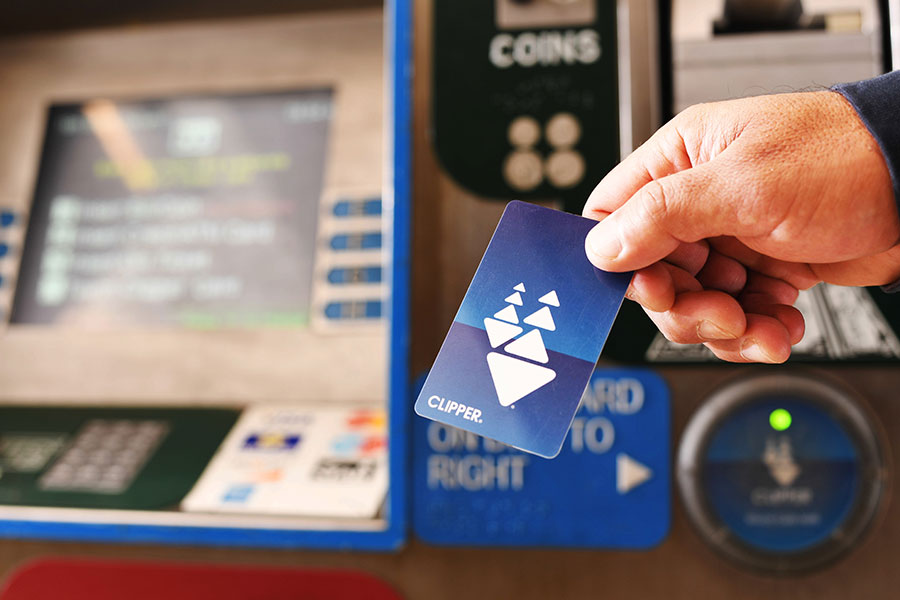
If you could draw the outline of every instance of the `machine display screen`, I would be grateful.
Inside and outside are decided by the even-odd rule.
[[[11,318],[12,323],[88,325],[170,325],[191,327],[305,325],[309,320],[317,226],[332,108],[332,93],[328,88],[287,92],[220,96],[197,96],[126,102],[103,100],[51,106]]]

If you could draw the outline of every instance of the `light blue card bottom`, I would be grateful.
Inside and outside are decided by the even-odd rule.
[[[556,373],[553,380],[509,406],[503,406],[497,396],[488,361],[488,354],[498,354],[491,346],[485,330],[454,321],[451,326],[441,351],[426,381],[416,406],[416,412],[422,416],[459,427],[546,458],[552,458],[558,454],[574,416],[590,375],[594,368],[593,363],[548,349],[548,367]]]

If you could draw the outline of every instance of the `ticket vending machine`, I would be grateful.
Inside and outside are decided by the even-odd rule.
[[[897,449],[890,436],[899,426],[891,301],[879,295],[820,289],[803,301],[816,330],[802,361],[775,368],[725,366],[657,340],[653,329],[626,314],[588,388],[560,458],[539,459],[411,417],[412,377],[429,368],[507,199],[517,197],[572,210],[591,181],[652,132],[665,113],[669,5],[646,1],[496,1],[467,5],[475,31],[463,35],[447,1],[388,3],[390,105],[382,105],[382,14],[378,8],[22,36],[0,40],[7,91],[0,101],[0,189],[6,307],[0,371],[0,504],[6,572],[24,558],[50,554],[359,569],[378,575],[408,597],[796,598],[892,597],[899,581],[893,562],[900,540],[891,488]],[[345,479],[351,497],[316,489],[328,506],[305,504],[313,473]],[[436,93],[449,85],[467,110],[489,116],[490,126],[475,130]],[[108,563],[63,567],[104,582]],[[374,305],[390,290],[391,334]],[[24,572],[37,585],[52,573],[44,563]],[[78,544],[20,541],[23,537],[80,540]],[[289,494],[296,514],[285,514],[278,494]],[[388,473],[367,488],[362,473]],[[390,128],[393,148],[382,150],[383,128]],[[287,275],[266,282],[269,269]]]
[[[4,537],[233,546],[393,549],[404,539],[404,417],[408,208],[405,133],[394,144],[393,109],[406,95],[407,84],[392,86],[391,33],[379,5],[348,10],[300,12],[292,15],[28,35],[0,39],[0,77],[6,82],[0,101],[0,204],[2,208],[0,308],[0,534]]]

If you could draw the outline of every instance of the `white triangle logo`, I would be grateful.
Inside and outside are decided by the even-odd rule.
[[[510,340],[523,331],[521,327],[493,319],[489,318],[484,319],[485,330],[488,336],[490,344],[494,348]]]
[[[552,369],[494,352],[487,354],[487,361],[500,404],[505,407],[509,406],[552,381],[557,375]]]
[[[652,477],[653,473],[651,469],[628,456],[627,454],[619,453],[616,458],[617,481],[616,488],[619,494],[624,494],[647,481]]]
[[[532,329],[531,331],[504,347],[504,351],[517,356],[543,363],[547,363],[549,359],[546,350],[542,337],[538,329]]]
[[[555,290],[552,290],[540,298],[539,297],[539,302],[550,305],[556,307],[560,306],[559,300]]]
[[[525,283],[520,283],[513,288],[516,291],[520,292],[525,293],[526,291],[524,284]]]
[[[515,293],[509,296],[505,300],[505,302],[519,306],[523,305],[521,294],[519,292],[515,292]]]
[[[523,319],[524,323],[550,331],[555,331],[556,327],[550,311],[549,307],[545,306]],[[511,306],[507,308],[512,308]]]
[[[506,322],[516,324],[519,322],[518,316],[514,306],[510,305],[505,308],[497,312],[494,316],[494,318],[499,319]]]

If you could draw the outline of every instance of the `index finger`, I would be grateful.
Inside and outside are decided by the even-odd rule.
[[[665,126],[623,160],[606,175],[594,189],[588,199],[583,210],[583,216],[597,220],[601,220],[620,207],[639,190],[650,181],[661,178],[692,167],[691,161],[680,135],[670,133],[675,130],[670,126]]]

